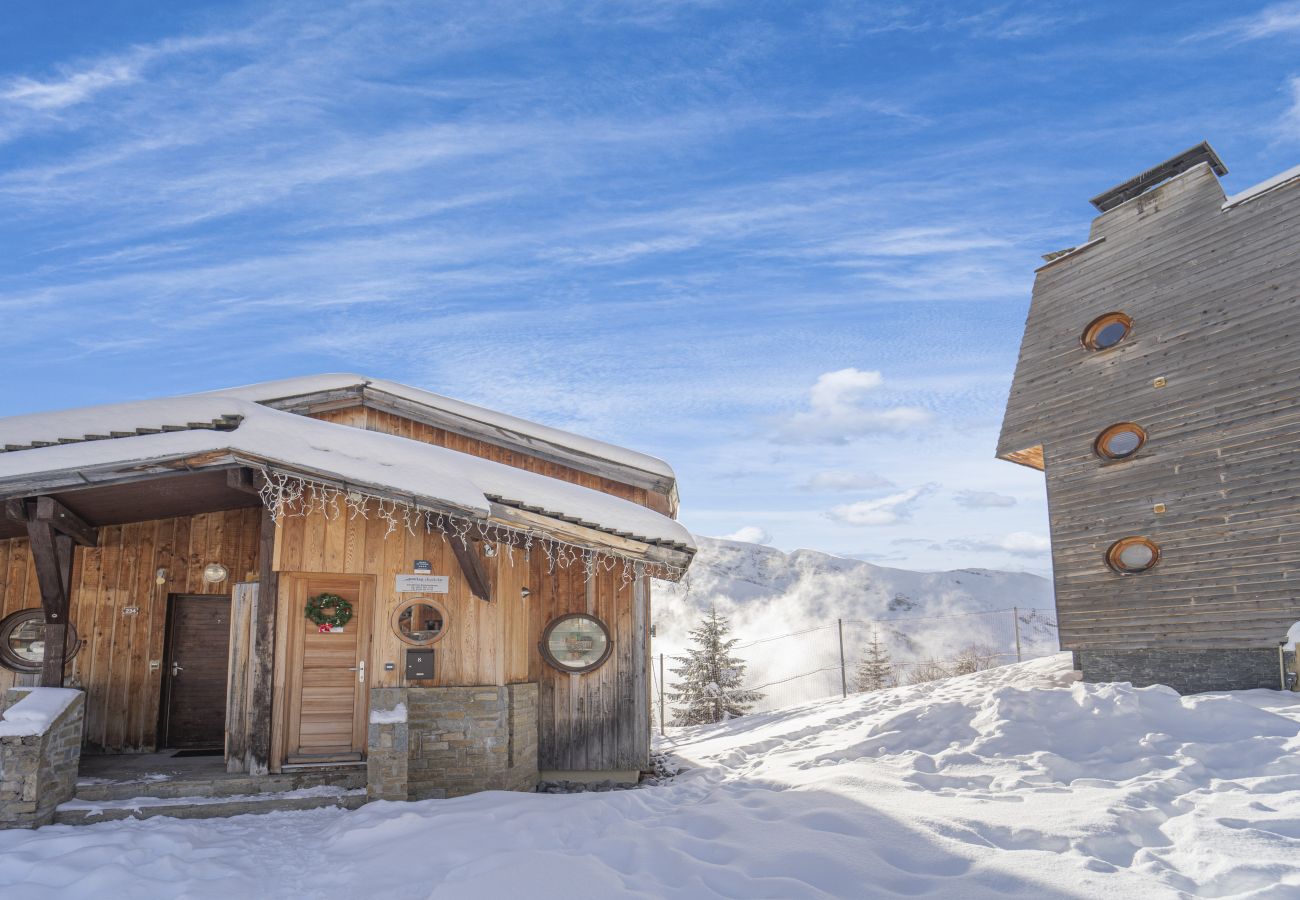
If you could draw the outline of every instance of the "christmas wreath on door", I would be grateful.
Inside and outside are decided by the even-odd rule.
[[[353,608],[349,601],[335,594],[323,593],[308,599],[304,615],[316,624],[320,633],[326,633],[336,630],[341,630],[353,616]]]

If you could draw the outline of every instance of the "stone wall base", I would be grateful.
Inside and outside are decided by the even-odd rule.
[[[371,694],[371,721],[368,734],[368,794],[371,799],[406,800],[436,799],[459,796],[485,790],[533,791],[538,781],[537,756],[537,684],[520,684],[504,686],[372,688]]]
[[[1277,648],[1244,648],[1240,649],[1137,650],[1074,650],[1075,667],[1081,670],[1084,680],[1093,682],[1124,681],[1139,686],[1164,684],[1183,694],[1214,691],[1262,688],[1281,689]]]
[[[84,715],[84,693],[42,688],[41,691],[58,690],[71,699],[60,713],[40,733],[0,735],[0,828],[26,827],[33,828],[52,823],[57,806],[74,796],[80,760]],[[0,699],[0,713],[15,705],[33,689],[29,688],[13,688]]]

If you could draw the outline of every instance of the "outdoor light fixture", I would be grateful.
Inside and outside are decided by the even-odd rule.
[[[158,568],[155,575],[155,581],[159,586],[166,584],[168,573],[166,568]]]
[[[203,570],[202,575],[203,580],[207,583],[212,584],[218,583],[226,580],[228,576],[228,570],[224,565],[214,562],[206,565]]]

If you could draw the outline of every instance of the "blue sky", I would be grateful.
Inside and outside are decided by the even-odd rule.
[[[8,383],[0,414],[155,396],[321,371],[354,371],[395,379],[655,453],[678,468],[685,524],[700,533],[754,535],[783,548],[811,547],[916,569],[982,566],[1048,572],[1042,476],[991,458],[1039,254],[1081,241],[1091,216],[1086,198],[1205,138],[1226,159],[1230,194],[1300,162],[1300,5],[1077,3],[414,3],[56,2],[8,4],[0,24],[0,355]]]

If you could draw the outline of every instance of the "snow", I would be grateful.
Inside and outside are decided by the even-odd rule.
[[[1222,206],[1225,210],[1254,199],[1284,185],[1300,179],[1300,166],[1296,166],[1249,188],[1226,199]]]
[[[537,423],[395,382],[346,373],[333,373],[285,379],[220,390],[212,393],[262,402],[268,402],[321,392],[365,386],[448,414],[530,439],[530,443],[538,442],[573,451],[581,455],[617,463],[675,481],[673,469],[660,459],[625,448]]]
[[[1172,898],[1194,896],[1277,898],[1300,896],[1300,695],[1261,690],[1180,697],[1166,688],[1076,683],[1066,653],[964,677],[838,699],[674,732],[664,742],[688,768],[666,786],[619,792],[558,795],[491,792],[445,801],[373,802],[355,811],[328,809],[202,821],[156,818],[0,833],[0,894],[30,898],[275,896],[432,898],[535,897],[539,898],[874,897]]]
[[[136,811],[171,806],[220,805],[247,802],[270,802],[283,799],[356,796],[364,793],[364,789],[346,789],[334,786],[323,785],[284,791],[222,796],[158,797],[152,796],[141,796],[127,799],[105,800],[73,800],[62,803],[57,808],[62,811],[84,811],[91,815],[112,809],[123,809]]]
[[[369,717],[369,723],[374,724],[398,724],[407,722],[407,706],[403,703],[398,703],[392,710],[385,710],[372,708]]]
[[[26,695],[5,710],[0,718],[0,737],[13,736],[18,737],[40,735],[47,731],[52,724],[81,693],[78,689],[39,687],[30,689]]]
[[[173,425],[237,415],[244,419],[234,431],[192,430],[73,443],[0,454],[0,483],[52,473],[50,487],[82,483],[81,470],[127,463],[158,462],[207,452],[228,451],[374,490],[445,503],[477,518],[489,515],[489,494],[646,539],[693,546],[689,532],[671,518],[621,498],[449,449],[391,435],[313,419],[236,398],[199,395],[0,419],[0,444],[18,444]]]

